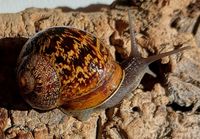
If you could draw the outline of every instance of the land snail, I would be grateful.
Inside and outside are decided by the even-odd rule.
[[[106,45],[104,44],[97,38],[91,34],[75,28],[69,27],[52,27],[38,33],[28,40],[23,47],[18,59],[17,70],[17,79],[19,86],[20,93],[27,103],[36,109],[43,110],[50,110],[56,108],[61,108],[61,110],[67,113],[74,113],[81,118],[81,116],[88,115],[92,110],[112,107],[121,102],[125,96],[135,89],[136,89],[145,73],[153,74],[148,67],[152,62],[169,55],[188,49],[188,47],[185,47],[168,52],[148,57],[149,58],[142,58],[138,52],[135,37],[132,18],[129,11],[129,18],[131,42],[131,53],[128,59],[124,60],[121,64],[116,62],[110,53]]]

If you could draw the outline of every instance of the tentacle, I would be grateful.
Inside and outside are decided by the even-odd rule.
[[[129,22],[130,31],[131,43],[131,52],[130,57],[140,57],[139,50],[138,52],[137,44],[135,38],[134,25],[134,21],[132,16],[131,15],[130,9],[128,12]]]
[[[144,58],[142,63],[145,64],[149,65],[150,64],[155,61],[164,57],[177,53],[187,49],[188,49],[192,48],[189,46],[185,46],[187,47],[181,47],[183,48],[173,50],[165,53],[163,53],[156,55],[151,56],[147,58]]]

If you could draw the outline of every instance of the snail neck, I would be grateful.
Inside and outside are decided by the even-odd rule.
[[[135,58],[130,59],[132,60],[127,60],[122,63],[121,65],[124,70],[124,76],[122,81],[119,87],[114,95],[107,101],[102,105],[101,104],[101,108],[107,108],[112,107],[119,103],[124,97],[132,91],[136,89],[143,77],[146,72],[148,72],[148,64],[144,64],[142,61],[144,60],[141,58],[138,59],[137,57]]]
[[[136,89],[143,77],[145,73],[147,73],[155,77],[156,75],[151,71],[150,70],[148,66],[153,62],[166,56],[168,56],[179,52],[191,48],[189,47],[182,47],[184,48],[177,49],[169,52],[163,53],[157,55],[151,56],[147,58],[143,58],[139,56],[133,57],[132,56],[127,60],[121,63],[121,66],[125,73],[124,75],[124,79],[119,87],[117,91],[109,100],[110,101],[105,102],[102,106],[104,108],[112,107],[119,103],[124,97],[132,91]]]

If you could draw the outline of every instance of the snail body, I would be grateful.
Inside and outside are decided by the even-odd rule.
[[[97,108],[107,108],[112,107],[119,103],[124,97],[138,86],[145,73],[151,73],[148,67],[149,64],[161,58],[181,51],[187,49],[187,47],[181,48],[176,50],[146,58],[142,58],[139,54],[135,41],[135,37],[131,20],[130,13],[129,15],[131,38],[131,54],[129,58],[121,63],[118,64],[113,58],[109,51],[108,47],[97,38],[91,34],[75,28],[67,27],[52,27],[38,33],[27,41],[22,50],[19,56],[17,70],[17,78],[21,94],[28,104],[30,104],[33,108],[43,110],[48,110],[61,107],[63,111],[81,111],[81,112]]]

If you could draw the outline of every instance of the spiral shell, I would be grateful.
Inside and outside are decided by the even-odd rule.
[[[20,88],[20,92],[27,102],[33,107],[39,109],[46,110],[61,106],[64,110],[82,110],[99,106],[115,93],[123,78],[123,71],[119,65],[115,62],[108,49],[101,41],[89,33],[78,29],[67,27],[53,27],[38,33],[30,39],[28,41],[24,46],[20,54],[18,61],[18,65],[17,76]]]

